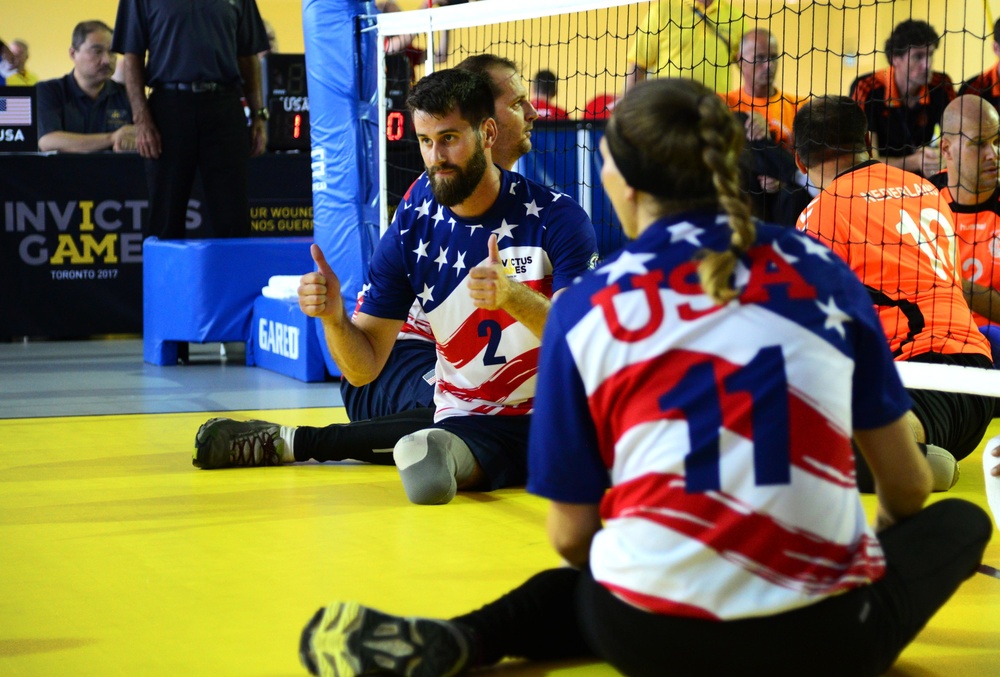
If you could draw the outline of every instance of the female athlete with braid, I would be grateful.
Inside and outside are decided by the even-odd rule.
[[[528,491],[550,499],[549,539],[570,567],[544,571],[482,609],[448,621],[393,616],[349,602],[321,608],[302,634],[301,656],[313,674],[453,675],[512,656],[540,659],[597,656],[627,675],[880,675],[980,563],[993,524],[981,509],[960,499],[943,500],[924,509],[932,475],[904,420],[911,403],[900,382],[872,303],[853,273],[824,247],[790,229],[754,224],[738,188],[736,160],[744,134],[719,97],[689,80],[664,79],[639,84],[617,106],[601,142],[602,180],[631,243],[621,253],[572,287],[553,305],[543,337],[536,411],[531,430]],[[852,436],[865,456],[877,482],[878,517],[869,527],[856,486]]]

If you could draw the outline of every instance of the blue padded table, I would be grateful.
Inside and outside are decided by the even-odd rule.
[[[312,238],[247,238],[162,241],[150,236],[143,242],[143,336],[144,362],[156,365],[173,365],[177,363],[179,342],[248,342],[254,302],[272,275],[300,275],[315,269],[309,250]]]

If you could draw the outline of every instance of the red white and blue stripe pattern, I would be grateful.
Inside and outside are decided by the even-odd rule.
[[[725,249],[731,240],[728,225],[713,214],[695,213],[656,223],[615,258],[568,290],[554,307],[546,327],[529,456],[529,491],[565,503],[600,503],[604,527],[593,540],[590,565],[596,579],[632,603],[657,613],[725,620],[776,613],[805,605],[879,578],[885,569],[881,549],[865,518],[856,486],[850,439],[853,428],[875,428],[900,418],[910,406],[868,297],[854,275],[827,248],[790,230],[761,225],[757,241],[736,269],[739,299],[719,307],[701,291],[695,255],[704,248]]]
[[[596,238],[588,215],[569,197],[502,169],[501,192],[495,204],[482,216],[465,220],[435,201],[425,174],[415,182],[398,208],[392,224],[377,246],[371,266],[369,283],[364,292],[362,312],[379,317],[405,319],[416,297],[437,342],[436,421],[455,415],[518,415],[530,413],[533,405],[540,340],[505,311],[488,311],[474,307],[465,283],[470,269],[487,261],[489,236],[497,235],[500,256],[508,276],[549,297],[589,269],[596,258]]]

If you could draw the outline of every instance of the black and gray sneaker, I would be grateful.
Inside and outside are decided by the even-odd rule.
[[[202,425],[197,432],[192,462],[194,466],[204,469],[282,465],[284,442],[280,436],[280,426],[260,420],[240,421],[224,418],[213,418]]]
[[[318,611],[303,630],[300,643],[300,658],[311,674],[323,677],[348,677],[356,675],[386,674],[407,677],[450,677],[463,673],[469,660],[469,643],[462,631],[453,623],[442,620],[423,618],[407,618],[389,615],[353,602],[332,604]]]

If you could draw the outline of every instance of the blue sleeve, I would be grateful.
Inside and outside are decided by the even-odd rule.
[[[62,111],[64,103],[59,80],[49,80],[39,83],[36,87],[38,118],[38,138],[52,132],[64,131],[64,127]]]
[[[863,430],[876,428],[889,424],[904,415],[912,406],[912,402],[903,385],[894,361],[882,326],[866,291],[854,274],[843,265],[841,275],[845,281],[844,287],[850,309],[849,313],[854,318],[851,329],[854,335],[854,366],[852,404],[853,427]]]
[[[569,299],[562,297],[549,314],[542,340],[534,410],[530,429],[527,491],[558,502],[582,504],[598,504],[610,483],[610,475],[602,459],[584,385],[568,345],[559,308],[564,308]]]
[[[403,257],[398,224],[395,219],[392,225],[378,242],[372,257],[369,272],[369,284],[364,293],[362,313],[381,318],[405,320],[416,296],[409,282]]]
[[[598,254],[596,236],[593,225],[586,213],[578,204],[567,197],[551,204],[552,212],[546,226],[545,248],[553,267],[553,292],[569,286],[578,277],[594,267]]]
[[[149,37],[148,25],[142,0],[120,0],[115,23],[112,44],[112,51],[122,54],[131,53],[143,56],[148,48]]]

